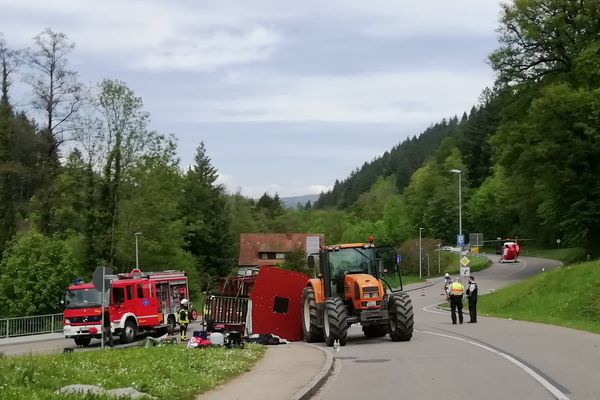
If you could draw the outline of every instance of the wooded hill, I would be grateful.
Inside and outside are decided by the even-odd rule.
[[[284,208],[278,195],[265,194],[256,201],[237,194],[228,194],[216,181],[218,173],[200,139],[193,167],[184,171],[176,155],[177,143],[173,137],[153,130],[143,102],[125,82],[107,78],[89,88],[81,84],[68,62],[75,45],[63,34],[47,29],[37,36],[28,50],[13,49],[0,37],[0,316],[51,313],[59,310],[60,291],[78,275],[86,279],[99,264],[124,272],[135,266],[135,236],[138,232],[140,265],[143,270],[179,269],[188,272],[193,296],[216,277],[235,270],[240,232],[324,232],[328,243],[364,241],[370,234],[407,252],[415,252],[413,242],[423,226],[425,252],[433,251],[439,242],[454,243],[458,222],[457,177],[450,169],[462,170],[464,232],[482,232],[488,237],[515,235],[537,239],[538,244],[552,244],[559,237],[565,245],[586,247],[589,252],[598,252],[600,232],[600,7],[598,1],[517,0],[503,7],[498,48],[489,58],[498,78],[495,87],[483,91],[480,104],[461,117],[434,124],[420,136],[405,141],[380,158],[364,165],[320,198],[315,209],[310,203],[295,210]],[[18,78],[31,88],[27,114],[11,102],[11,83]],[[418,258],[403,255],[403,273],[417,271]],[[298,268],[293,259],[285,267]]]
[[[448,171],[455,168],[463,171],[464,229],[468,232],[483,232],[488,238],[514,236],[534,238],[540,244],[553,244],[557,238],[567,245],[584,246],[595,253],[599,249],[600,219],[600,50],[600,4],[596,1],[541,1],[525,0],[503,5],[499,36],[499,48],[490,55],[489,61],[497,76],[495,87],[483,91],[480,104],[459,120],[454,119],[434,125],[418,137],[407,140],[371,163],[367,163],[320,197],[316,207],[339,207],[350,210],[383,177],[388,177],[401,194],[397,202],[406,208],[412,231],[422,226],[436,237],[451,240],[456,233],[456,178]]]

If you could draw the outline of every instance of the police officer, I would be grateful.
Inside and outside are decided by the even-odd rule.
[[[464,288],[462,284],[455,278],[448,288],[448,294],[450,298],[451,313],[452,323],[455,324],[457,323],[456,312],[458,312],[458,319],[461,325],[463,322],[463,316],[462,312],[463,306],[462,301],[464,292]]]
[[[477,323],[477,316],[476,309],[478,292],[478,288],[477,284],[474,279],[474,276],[470,275],[468,283],[466,293],[468,301],[470,320],[468,323]]]
[[[180,337],[181,341],[187,341],[187,328],[190,322],[190,312],[188,308],[189,301],[186,299],[181,299],[181,308],[178,313],[178,322],[180,326]]]

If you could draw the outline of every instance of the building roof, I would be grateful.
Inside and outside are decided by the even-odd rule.
[[[306,237],[320,237],[319,243],[324,245],[324,234],[298,233],[279,234],[265,233],[247,233],[240,235],[240,251],[238,264],[241,266],[262,265],[275,265],[280,263],[284,260],[267,260],[259,258],[259,253],[267,252],[282,253],[288,253],[300,249],[306,251]]]

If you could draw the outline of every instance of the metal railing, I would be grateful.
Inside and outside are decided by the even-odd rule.
[[[63,332],[63,323],[62,325],[63,314],[50,314],[46,315],[18,317],[0,319],[0,338],[4,337],[4,338],[48,333],[59,332]]]

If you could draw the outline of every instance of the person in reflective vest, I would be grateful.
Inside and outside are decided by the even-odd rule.
[[[448,293],[450,300],[451,313],[452,323],[455,324],[457,323],[457,318],[456,314],[458,311],[458,319],[461,325],[463,322],[463,315],[462,311],[463,307],[462,301],[464,292],[464,288],[462,284],[455,278],[452,283],[448,287]]]
[[[468,300],[470,320],[469,323],[477,323],[477,314],[476,309],[478,293],[478,288],[477,284],[474,279],[474,276],[470,275],[468,283],[466,293]]]
[[[180,326],[180,337],[182,341],[187,341],[187,328],[190,322],[190,312],[188,308],[189,303],[187,299],[181,299],[181,308],[178,313],[178,322]]]

